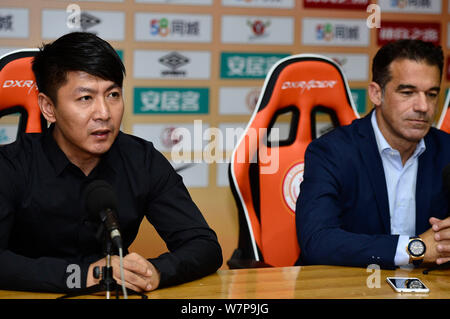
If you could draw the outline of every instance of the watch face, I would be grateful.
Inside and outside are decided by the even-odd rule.
[[[416,279],[406,280],[406,286],[407,288],[416,289],[421,289],[425,288],[424,285],[418,280]]]
[[[414,257],[420,256],[424,253],[425,249],[425,247],[422,241],[418,240],[412,240],[409,245],[409,250],[411,254],[411,255],[416,256]]]

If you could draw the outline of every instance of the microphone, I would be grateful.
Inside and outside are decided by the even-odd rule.
[[[118,220],[115,212],[117,209],[117,200],[112,186],[104,180],[95,180],[88,185],[85,190],[86,207],[91,217],[95,220],[100,219],[110,236],[112,241],[118,249],[122,249],[122,240]]]

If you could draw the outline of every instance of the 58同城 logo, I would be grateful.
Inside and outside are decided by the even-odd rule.
[[[168,18],[164,18],[158,19],[152,19],[150,22],[150,34],[153,36],[160,36],[164,37],[170,34],[187,35],[191,36],[194,35],[199,35],[199,21],[188,21],[181,19],[175,19],[170,22]]]

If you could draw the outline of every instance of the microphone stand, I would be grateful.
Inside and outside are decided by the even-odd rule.
[[[117,283],[113,277],[113,270],[111,264],[112,245],[111,241],[108,237],[105,241],[106,250],[106,266],[102,267],[101,275],[102,277],[98,285],[94,285],[95,289],[101,291],[106,291],[106,299],[110,299],[111,295],[111,292],[115,290],[116,294],[116,299],[118,299],[118,293],[119,287]],[[99,274],[94,267],[94,277],[99,280]]]
[[[103,241],[104,253],[106,257],[106,266],[102,266],[102,271],[100,272],[98,267],[94,267],[93,271],[94,273],[94,278],[99,279],[101,275],[101,279],[99,283],[90,287],[83,289],[79,289],[62,296],[61,296],[56,299],[63,299],[76,297],[89,294],[93,294],[101,292],[106,292],[106,299],[111,299],[111,292],[115,291],[115,295],[116,299],[119,299],[119,290],[120,286],[113,277],[113,267],[111,266],[112,242],[110,237],[102,224],[100,227],[96,237],[98,238],[103,237]],[[135,294],[140,295],[142,299],[146,299],[149,297],[142,293],[126,288],[127,294],[130,295]]]

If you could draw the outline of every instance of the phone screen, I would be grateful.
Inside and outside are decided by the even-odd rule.
[[[428,292],[428,288],[417,278],[395,277],[388,277],[387,280],[396,291],[405,292]]]

